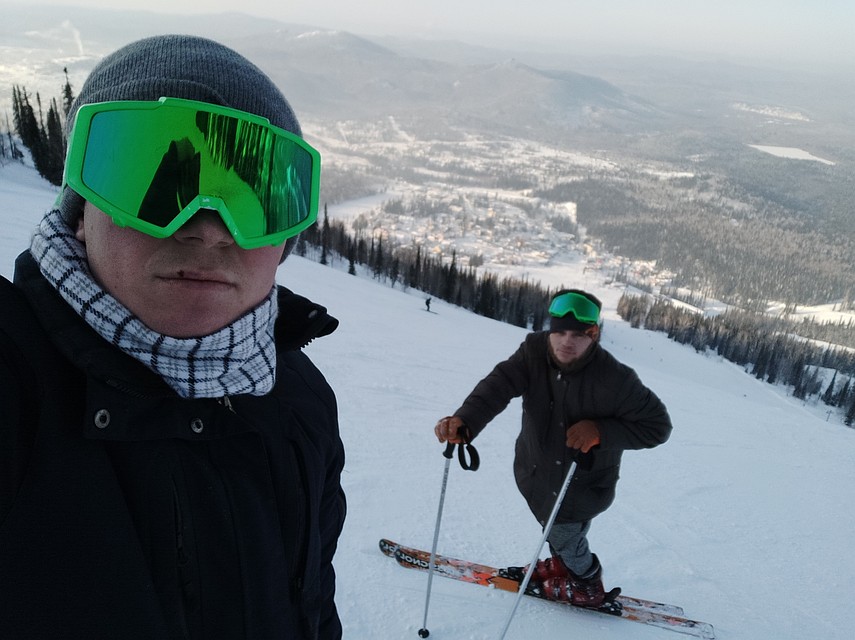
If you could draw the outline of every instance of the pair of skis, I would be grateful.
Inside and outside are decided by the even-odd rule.
[[[616,588],[609,595],[603,607],[595,609],[578,607],[573,609],[601,615],[607,615],[654,626],[707,640],[716,638],[711,624],[685,618],[682,607],[621,595]],[[434,559],[433,570],[436,574],[449,578],[514,592],[519,592],[520,583],[514,572],[468,561],[437,555]],[[380,549],[385,555],[392,557],[403,567],[426,571],[430,568],[431,552],[400,545],[387,539],[381,539],[379,543]],[[528,590],[525,595],[543,598],[539,593]],[[563,605],[572,606],[568,603],[556,602]]]

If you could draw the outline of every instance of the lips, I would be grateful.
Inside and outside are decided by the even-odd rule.
[[[179,269],[160,278],[177,284],[221,286],[226,286],[230,287],[235,285],[231,278],[223,272],[215,271],[207,271]]]
[[[226,283],[228,282],[225,276],[217,273],[211,273],[187,271],[178,271],[178,277],[192,280],[213,281]]]

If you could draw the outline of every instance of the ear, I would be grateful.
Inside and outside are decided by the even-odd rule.
[[[594,325],[587,329],[583,332],[590,337],[594,342],[598,341],[600,336],[600,329],[598,325]]]
[[[84,215],[80,215],[77,220],[77,227],[75,231],[75,237],[81,242],[85,245],[85,228],[84,221],[85,217]]]

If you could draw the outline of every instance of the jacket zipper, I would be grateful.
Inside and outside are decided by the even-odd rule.
[[[216,401],[234,414],[236,414],[229,396],[228,395],[224,395]]]
[[[183,515],[177,486],[174,477],[172,479],[176,550],[178,584],[183,604],[180,613],[180,620],[185,637],[188,632],[188,625],[186,613],[188,607],[193,607],[192,580],[188,577],[189,559],[186,553],[184,542],[184,530]]]
[[[308,490],[307,474],[305,461],[299,449],[292,443],[296,465],[299,475],[301,500],[300,505],[299,517],[297,521],[299,534],[295,542],[295,552],[294,575],[292,581],[295,601],[302,596],[308,553],[308,521],[307,514],[309,497],[305,494]]]

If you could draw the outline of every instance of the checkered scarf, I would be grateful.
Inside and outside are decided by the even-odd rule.
[[[61,216],[57,209],[45,215],[34,235],[30,249],[42,273],[66,301],[99,335],[161,376],[181,397],[194,398],[244,394],[263,395],[270,391],[275,381],[276,354],[273,333],[278,307],[275,287],[262,303],[229,325],[210,335],[198,338],[178,339],[155,332],[145,325],[124,306],[96,283],[89,269],[85,248]]]

